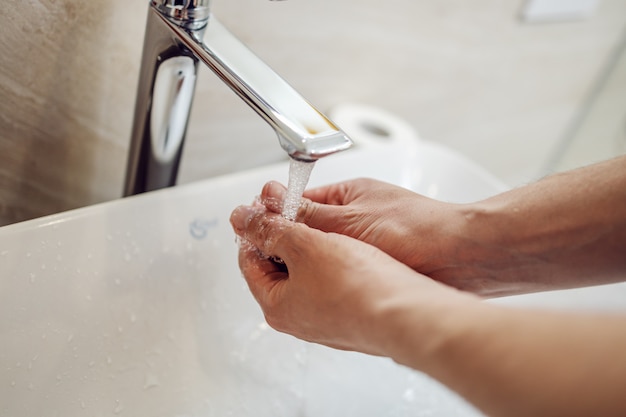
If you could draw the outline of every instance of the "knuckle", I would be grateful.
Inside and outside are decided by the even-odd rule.
[[[318,216],[319,212],[320,204],[308,199],[303,199],[298,212],[297,220],[307,225],[315,227],[316,223],[316,219],[320,216]]]
[[[311,211],[315,209],[311,206],[313,206],[313,202],[311,200],[303,198],[299,207],[297,215],[297,220],[302,222],[306,224],[308,219],[310,219],[311,215]]]
[[[251,241],[257,244],[265,239],[268,232],[268,228],[265,219],[265,213],[260,212],[255,214],[251,217],[246,230],[246,237]]]

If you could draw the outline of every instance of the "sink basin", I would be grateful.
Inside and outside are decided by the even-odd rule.
[[[301,341],[268,328],[238,269],[236,244],[227,218],[236,205],[251,201],[268,179],[287,180],[287,162],[76,210],[0,228],[0,416],[226,416],[476,416],[481,414],[453,393],[426,376],[400,366],[387,359],[334,350]],[[355,149],[319,161],[312,174],[310,186],[366,175],[398,184],[438,199],[461,202],[479,199],[503,190],[503,185],[474,164],[447,149],[409,135],[375,131],[366,125],[363,132],[348,132],[356,141]]]

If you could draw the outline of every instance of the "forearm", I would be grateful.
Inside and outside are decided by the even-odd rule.
[[[606,417],[626,415],[626,403],[623,390],[626,385],[626,318],[618,316],[589,316],[561,313],[518,310],[471,300],[460,300],[459,306],[437,311],[437,320],[426,316],[414,306],[406,306],[405,315],[394,313],[396,319],[391,326],[402,341],[392,348],[391,355],[396,361],[429,374],[460,394],[490,416],[552,416],[556,415],[579,416],[601,415]]]
[[[513,190],[476,204],[461,207],[461,245],[464,270],[451,268],[443,272],[459,280],[451,284],[463,288],[463,282],[471,283],[483,279],[491,283],[502,282],[500,286],[489,286],[478,292],[484,295],[499,295],[598,284],[623,280],[626,275],[626,156],[606,162],[546,178],[536,183]]]

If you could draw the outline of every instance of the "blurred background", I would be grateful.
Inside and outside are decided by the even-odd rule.
[[[549,174],[626,152],[626,0],[328,0],[303,1],[213,0],[213,13],[283,77],[323,112],[348,101],[378,106],[407,120],[422,138],[444,144],[468,156],[514,188]],[[148,0],[4,0],[0,15],[0,225],[121,197]],[[286,158],[272,130],[207,70],[201,69],[179,180],[179,184],[270,163]]]

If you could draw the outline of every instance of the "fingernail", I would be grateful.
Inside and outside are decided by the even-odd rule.
[[[258,208],[250,206],[240,206],[235,208],[231,214],[230,221],[234,229],[238,234],[242,234],[246,228],[252,215],[258,212]]]
[[[264,197],[274,198],[283,200],[286,191],[285,187],[281,184],[275,181],[269,181],[265,186],[263,192]]]

